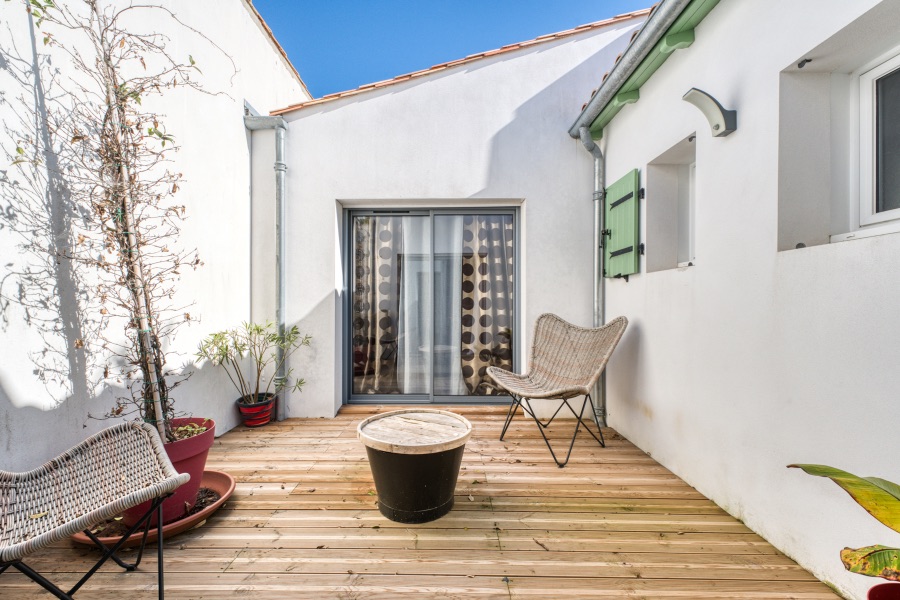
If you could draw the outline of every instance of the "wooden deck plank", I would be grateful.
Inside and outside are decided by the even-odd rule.
[[[239,428],[217,439],[207,467],[230,472],[239,480],[235,495],[204,526],[166,541],[166,594],[168,598],[364,598],[368,599],[425,598],[541,599],[546,598],[784,598],[833,599],[838,597],[796,564],[613,431],[607,429],[608,447],[600,448],[592,439],[579,437],[569,466],[557,469],[532,423],[516,421],[504,442],[498,440],[506,407],[448,407],[473,422],[473,435],[466,447],[453,512],[432,523],[411,526],[388,521],[377,511],[375,490],[364,447],[356,439],[356,426],[363,418],[393,407],[347,406],[335,419],[294,419],[256,429]],[[125,573],[107,565],[78,595],[86,598],[156,598],[155,554],[150,554],[138,572]],[[57,582],[73,584],[94,560],[95,552],[64,542],[35,555],[29,562]],[[30,600],[48,597],[21,574],[0,575],[0,596]],[[550,429],[551,439],[561,442],[571,422]]]

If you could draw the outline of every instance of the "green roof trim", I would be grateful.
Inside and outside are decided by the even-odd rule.
[[[683,11],[649,53],[620,88],[612,101],[607,104],[592,123],[589,129],[594,140],[602,138],[603,129],[625,105],[638,101],[640,87],[645,84],[675,50],[689,47],[694,42],[694,29],[720,1],[718,0],[693,0]]]

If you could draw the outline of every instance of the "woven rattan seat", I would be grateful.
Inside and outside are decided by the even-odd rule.
[[[583,414],[587,405],[594,407],[591,393],[628,324],[626,317],[619,317],[598,328],[585,328],[574,325],[553,314],[545,313],[536,320],[529,371],[521,375],[490,366],[487,372],[497,385],[510,393],[513,399],[500,437],[501,441],[519,407],[534,420],[556,463],[562,468],[568,462],[577,435],[582,425]],[[563,462],[558,459],[543,430],[555,419],[563,407],[567,407],[577,420],[567,456]],[[531,405],[531,400],[554,399],[562,401],[548,421],[538,419]],[[568,400],[580,396],[585,396],[580,412],[576,412]],[[601,446],[605,446],[601,429],[596,436],[586,424],[584,428]]]
[[[107,428],[38,468],[24,473],[0,472],[0,573],[11,567],[18,569],[61,598],[70,597],[95,569],[67,594],[48,588],[49,581],[36,579],[31,574],[38,575],[21,562],[24,557],[80,531],[88,531],[95,525],[147,501],[154,501],[151,509],[140,522],[147,522],[163,498],[189,479],[189,475],[178,473],[171,464],[155,428],[145,423],[130,422]],[[102,561],[111,558],[126,568],[137,566],[122,563],[114,557],[118,544]],[[160,557],[160,575],[163,569]]]

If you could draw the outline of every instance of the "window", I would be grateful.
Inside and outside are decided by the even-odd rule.
[[[348,228],[351,262],[348,276],[349,301],[346,348],[351,402],[382,401],[386,395],[393,401],[422,402],[480,400],[498,393],[486,371],[490,365],[513,371],[517,336],[516,319],[517,246],[514,211],[351,211]]]
[[[900,96],[900,50],[895,25],[900,17],[900,2],[880,2],[815,46],[787,61],[779,75],[778,146],[777,150],[778,220],[777,250],[786,251],[900,232]]]
[[[647,271],[652,272],[696,265],[695,242],[695,170],[696,150],[695,134],[691,134],[650,162],[647,168],[646,221],[647,225],[647,247],[646,251]]]
[[[900,55],[890,59],[860,75],[860,225],[868,225],[894,219],[900,219]]]

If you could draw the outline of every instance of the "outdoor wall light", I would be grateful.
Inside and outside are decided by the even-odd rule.
[[[706,92],[692,87],[682,98],[697,107],[704,115],[709,122],[712,130],[713,137],[724,137],[736,130],[736,110],[725,110],[718,101]]]

